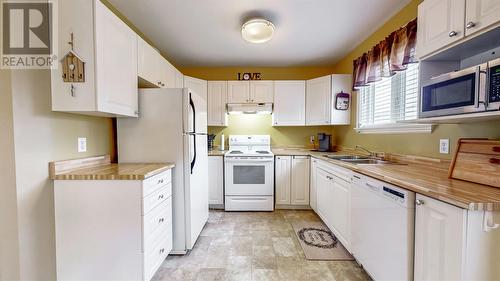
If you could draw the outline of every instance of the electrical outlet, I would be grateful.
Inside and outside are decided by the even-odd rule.
[[[79,137],[78,140],[78,152],[86,152],[87,150],[87,138],[83,137]]]
[[[441,154],[449,154],[449,139],[440,139],[440,146],[439,150]]]
[[[314,144],[315,142],[315,136],[313,135],[311,136],[310,137],[310,144]]]

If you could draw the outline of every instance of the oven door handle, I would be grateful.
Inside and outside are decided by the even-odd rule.
[[[245,158],[234,159],[232,158],[226,157],[225,160],[226,162],[237,163],[245,162],[247,163],[264,162],[273,162],[274,160],[273,158],[263,159]]]

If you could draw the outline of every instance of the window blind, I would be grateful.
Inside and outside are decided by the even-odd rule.
[[[398,72],[391,77],[382,79],[382,80],[361,88],[358,92],[359,101],[358,106],[358,128],[364,128],[374,126],[389,124],[393,124],[400,120],[409,120],[417,118],[417,114],[418,106],[417,102],[418,98],[418,79],[419,69],[418,64],[409,64],[407,70]]]

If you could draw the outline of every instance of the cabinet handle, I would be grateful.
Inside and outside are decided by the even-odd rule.
[[[163,199],[164,197],[164,195],[162,194],[160,195],[159,195],[158,199]]]
[[[159,223],[163,223],[164,222],[164,218],[160,218],[159,221]]]
[[[353,175],[354,178],[361,179],[359,176],[355,175]]]
[[[465,27],[467,28],[465,29],[470,29],[476,26],[476,23],[475,23],[471,21],[472,22],[468,22]]]
[[[453,37],[459,34],[455,31],[451,31],[449,34],[449,37]]]
[[[500,147],[496,146],[492,148],[493,152],[500,152]]]
[[[159,252],[160,254],[164,253],[165,249],[163,248],[162,249],[161,248]]]
[[[420,205],[418,206],[423,205],[424,205],[424,201],[420,199],[417,199],[416,201],[416,205]]]
[[[489,162],[492,164],[500,164],[500,159],[492,158],[488,160],[490,161]]]
[[[139,115],[139,111],[135,111],[134,113],[137,117]]]
[[[164,182],[163,178],[162,180],[161,178],[159,181],[158,179],[158,184],[160,184]]]

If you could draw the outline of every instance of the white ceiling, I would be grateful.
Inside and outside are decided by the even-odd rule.
[[[179,66],[292,66],[323,65],[335,63],[360,43],[411,0],[140,0],[108,0],[146,35],[173,63]],[[244,20],[255,16],[261,16],[272,21],[276,27],[275,35],[271,41],[263,44],[252,44],[243,40],[240,33],[240,28]]]

